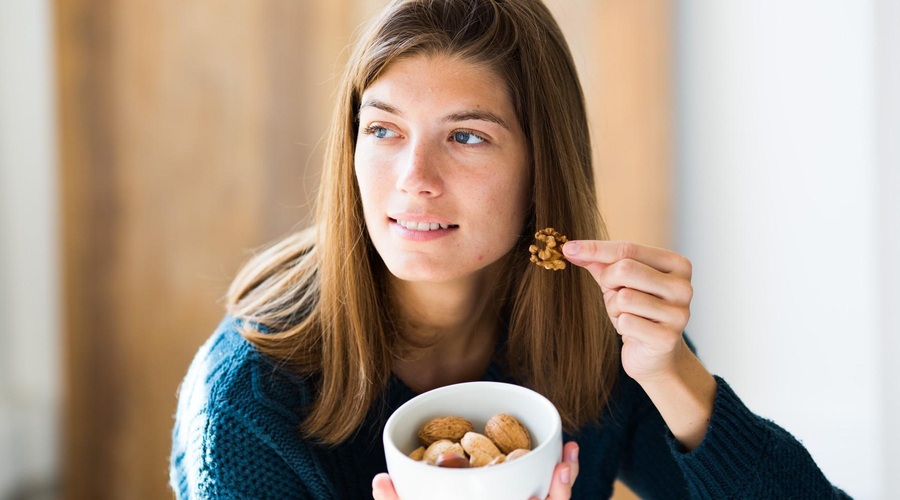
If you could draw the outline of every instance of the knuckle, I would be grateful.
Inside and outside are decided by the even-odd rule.
[[[681,328],[688,324],[691,314],[689,308],[679,308],[679,324]]]
[[[627,259],[625,260],[620,260],[609,266],[608,273],[610,278],[617,283],[620,283],[635,271],[635,261]]]
[[[618,292],[617,297],[617,301],[620,307],[626,307],[635,305],[637,295],[635,291],[631,289],[627,288],[623,288]]]
[[[633,316],[627,313],[621,313],[617,318],[617,329],[620,333],[624,331],[629,331],[633,323]]]
[[[680,265],[684,272],[688,278],[692,277],[693,267],[691,260],[684,256],[680,256]]]
[[[630,258],[626,258],[618,262],[621,274],[626,275],[632,274],[637,271],[638,266],[636,261]]]
[[[616,248],[616,256],[618,260],[628,259],[632,258],[635,254],[635,246],[633,243],[626,241],[622,241],[617,243]]]

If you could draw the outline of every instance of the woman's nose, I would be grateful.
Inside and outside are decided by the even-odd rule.
[[[410,147],[408,153],[402,163],[395,187],[400,191],[413,195],[432,197],[439,195],[442,190],[442,182],[439,170],[439,150],[425,141],[413,141]]]

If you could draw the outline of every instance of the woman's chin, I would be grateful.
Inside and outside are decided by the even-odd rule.
[[[464,274],[448,269],[412,269],[408,267],[393,268],[388,266],[389,271],[393,277],[402,281],[428,283],[441,283],[448,282],[461,277]]]
[[[451,264],[445,261],[439,263],[415,261],[396,261],[394,262],[385,262],[387,268],[391,275],[397,279],[409,282],[436,283],[443,283],[453,281],[471,274],[476,273],[478,269],[468,269]]]

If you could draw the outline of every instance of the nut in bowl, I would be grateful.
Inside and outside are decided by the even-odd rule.
[[[516,385],[493,382],[470,382],[443,387],[419,395],[398,408],[387,421],[383,436],[387,468],[399,497],[403,500],[427,499],[432,500],[448,499],[525,500],[531,497],[545,498],[548,493],[554,469],[561,459],[562,449],[562,432],[560,416],[551,402],[538,393]],[[448,417],[459,417],[470,423],[477,433],[483,433],[489,420],[496,415],[514,416],[529,433],[531,450],[522,456],[491,465],[456,468],[430,465],[425,460],[418,461],[408,456],[421,445],[419,431],[428,423],[436,419]]]

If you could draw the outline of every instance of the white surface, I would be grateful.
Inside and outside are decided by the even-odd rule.
[[[677,248],[693,260],[695,295],[689,331],[709,369],[724,376],[751,409],[781,425],[801,440],[830,480],[856,498],[898,498],[900,491],[888,481],[884,458],[886,375],[882,346],[886,335],[885,314],[880,301],[886,282],[880,281],[879,256],[885,224],[896,224],[897,216],[880,218],[878,146],[878,86],[875,1],[704,2],[685,0],[677,8],[678,139]],[[878,24],[879,29],[897,25],[898,18]]]
[[[47,0],[0,0],[0,172],[0,316],[3,320],[0,332],[0,472],[0,498],[29,487],[55,482],[58,456],[57,429],[60,325],[59,312],[57,250],[57,212],[54,97],[52,72],[53,60],[51,5]]]
[[[493,382],[471,382],[442,387],[419,395],[398,408],[387,421],[383,436],[388,471],[400,498],[438,500],[444,499],[495,500],[517,500],[536,496],[544,499],[549,489],[553,471],[562,454],[562,440],[560,416],[552,403],[538,393],[519,386]],[[416,432],[427,422],[435,417],[460,416],[469,420],[477,433],[482,433],[488,419],[497,413],[506,413],[518,418],[531,434],[533,450],[522,457],[499,465],[478,468],[456,469],[443,468],[414,461],[406,455],[419,446]]]
[[[879,200],[880,244],[879,291],[883,322],[881,339],[882,365],[885,371],[883,379],[886,399],[884,449],[884,470],[888,471],[883,479],[885,497],[900,498],[900,487],[895,476],[900,469],[900,426],[895,424],[900,421],[900,353],[900,259],[900,168],[900,28],[900,0],[878,0],[877,5],[877,50],[876,55],[878,78]]]

